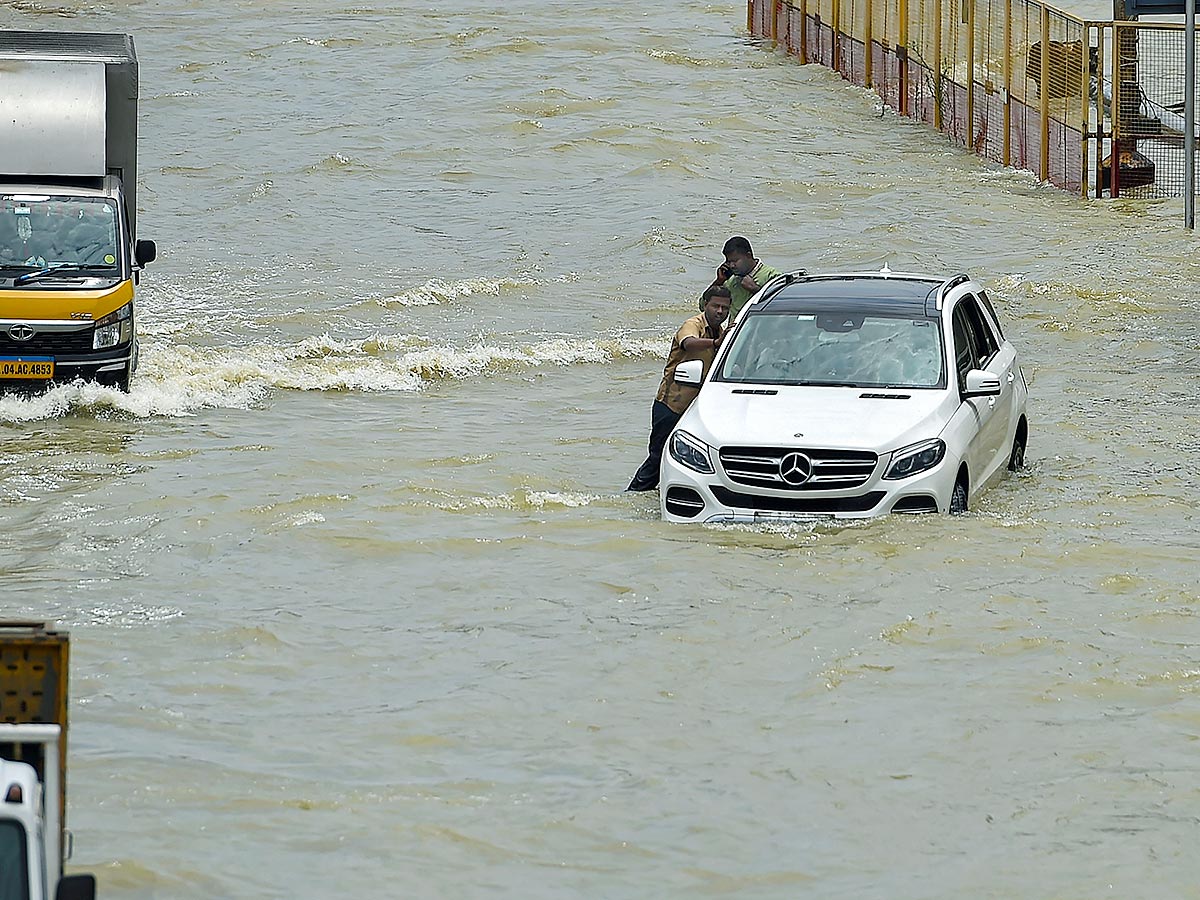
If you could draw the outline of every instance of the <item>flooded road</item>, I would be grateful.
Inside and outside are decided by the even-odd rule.
[[[1170,897],[1194,892],[1200,685],[1197,356],[1195,244],[1171,203],[1084,201],[973,158],[824,69],[804,66],[747,40],[739,3],[417,4],[104,2],[6,5],[0,27],[132,31],[142,63],[140,237],[158,240],[160,255],[142,282],[143,363],[131,394],[70,385],[33,399],[0,397],[0,588],[5,616],[53,619],[73,633],[70,813],[78,870],[97,872],[101,896],[130,898],[517,897]],[[777,268],[967,271],[984,281],[1031,380],[1029,469],[986,494],[969,515],[753,529],[664,526],[654,497],[620,492],[644,455],[650,408],[672,331],[691,314],[730,234],[743,234]]]

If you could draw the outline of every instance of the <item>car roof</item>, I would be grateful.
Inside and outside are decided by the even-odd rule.
[[[920,275],[886,275],[873,273],[810,276],[798,274],[749,309],[748,315],[818,312],[876,311],[883,314],[935,318],[939,316],[940,303],[935,303],[939,288],[949,283],[937,277]]]

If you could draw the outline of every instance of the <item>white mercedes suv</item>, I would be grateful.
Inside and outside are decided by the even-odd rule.
[[[699,360],[678,365],[675,379],[703,387],[669,438],[661,467],[660,498],[663,519],[677,522],[756,522],[817,516],[866,517],[890,513],[961,513],[1007,469],[1022,467],[1028,437],[1026,381],[983,287],[963,274],[947,279],[891,272],[886,267],[879,273],[809,275],[801,270],[772,279],[745,306],[704,379]]]

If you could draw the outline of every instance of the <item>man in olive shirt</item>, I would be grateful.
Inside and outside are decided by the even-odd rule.
[[[723,285],[712,285],[702,295],[702,313],[689,319],[680,327],[673,340],[660,386],[652,410],[652,425],[649,443],[649,455],[635,474],[627,490],[632,491],[647,491],[656,489],[659,485],[661,457],[667,438],[699,391],[698,387],[674,382],[675,368],[683,361],[702,359],[705,373],[712,363],[723,332],[722,326],[728,317],[730,306],[730,290]]]
[[[736,236],[730,238],[723,247],[725,263],[718,268],[716,283],[722,283],[729,289],[731,298],[730,322],[734,321],[744,305],[765,284],[782,273],[755,258],[750,242],[744,237]]]

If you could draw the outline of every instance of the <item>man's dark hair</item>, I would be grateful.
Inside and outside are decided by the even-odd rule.
[[[739,236],[733,236],[724,245],[723,250],[723,254],[736,253],[740,254],[753,255],[753,251],[750,243],[745,237]]]
[[[699,308],[703,311],[712,297],[719,296],[731,297],[731,291],[723,284],[714,284],[707,288],[703,293],[699,302]]]

